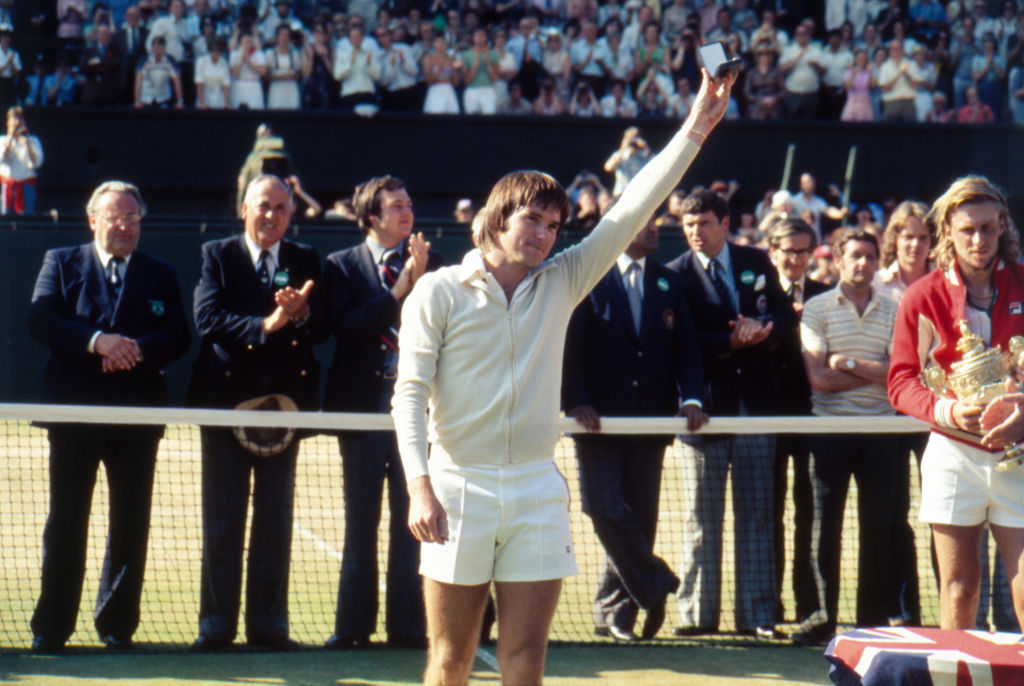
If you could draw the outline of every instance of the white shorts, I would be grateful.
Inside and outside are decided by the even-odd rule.
[[[477,585],[493,581],[524,582],[564,578],[577,573],[569,520],[569,490],[565,479],[551,459],[511,465],[458,465],[432,458],[428,463],[434,492],[447,513],[449,540],[444,543],[424,543],[421,547],[420,574],[439,582],[463,585]]]
[[[922,459],[922,500],[919,519],[927,523],[972,526],[986,522],[1007,527],[1024,528],[1024,468],[1016,467],[1004,472],[997,471],[996,465],[1003,453],[991,453],[932,431]]]

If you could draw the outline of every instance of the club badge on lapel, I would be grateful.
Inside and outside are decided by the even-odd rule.
[[[273,277],[273,284],[277,287],[281,288],[287,286],[290,280],[290,276],[287,270],[278,270]]]
[[[765,274],[758,274],[756,280],[754,284],[754,291],[761,291],[765,289],[766,285],[766,278]]]
[[[163,316],[165,313],[165,305],[164,301],[160,300],[149,300],[148,303],[151,313],[155,316]]]
[[[755,275],[751,270],[744,270],[740,275],[740,279],[741,283],[748,286],[754,283]]]
[[[656,282],[658,289],[662,292],[668,292],[670,286],[667,280],[663,277],[659,277]]]
[[[757,298],[756,303],[756,307],[759,315],[763,315],[767,313],[767,300],[766,295],[762,293]]]

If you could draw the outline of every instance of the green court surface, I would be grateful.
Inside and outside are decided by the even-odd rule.
[[[289,686],[356,684],[395,686],[420,683],[425,653],[417,651],[379,649],[336,653],[318,651],[284,654],[161,655],[108,655],[92,651],[88,654],[48,657],[11,655],[0,657],[0,682],[44,686],[109,684],[119,686],[142,684],[157,686],[227,686],[279,684]],[[618,646],[553,646],[549,652],[544,683],[550,686],[571,686],[594,684],[681,686],[693,684],[700,686],[779,686],[828,685],[828,665],[820,648],[796,648],[788,646],[712,646],[683,645],[670,647]],[[499,674],[489,663],[493,661],[493,649],[483,649],[487,652],[478,658],[470,683],[483,686],[501,684]]]

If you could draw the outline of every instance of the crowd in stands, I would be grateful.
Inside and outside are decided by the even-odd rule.
[[[370,116],[383,109],[433,113],[600,116],[649,119],[685,117],[693,100],[701,69],[696,47],[705,42],[723,40],[730,55],[742,58],[743,68],[728,117],[758,119],[888,120],[977,123],[1024,120],[1024,83],[1021,10],[1018,0],[830,0],[820,3],[744,0],[501,0],[113,0],[58,0],[49,10],[29,16],[11,12],[6,0],[0,3],[0,79],[0,106],[79,104],[105,106],[344,110]]]

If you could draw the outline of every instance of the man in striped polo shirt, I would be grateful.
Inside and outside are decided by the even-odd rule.
[[[851,475],[858,481],[860,538],[856,621],[859,626],[887,625],[890,558],[896,499],[898,443],[893,436],[882,434],[849,435],[839,433],[812,435],[809,439],[815,520],[812,527],[811,558],[819,605],[790,637],[797,644],[825,643],[835,631],[839,596],[841,533],[847,492]],[[897,303],[879,295],[870,285],[878,267],[879,250],[876,237],[858,228],[837,231],[832,246],[841,277],[836,287],[805,302],[801,323],[803,356],[812,391],[812,413],[818,416],[891,415],[895,413],[887,398],[886,383]]]

